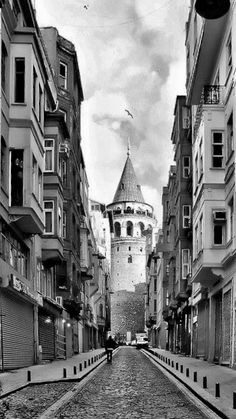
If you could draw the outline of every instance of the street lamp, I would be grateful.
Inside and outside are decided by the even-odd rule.
[[[195,7],[196,13],[197,13],[202,17],[206,19],[217,19],[221,17],[227,13],[230,7],[230,0],[196,0]]]

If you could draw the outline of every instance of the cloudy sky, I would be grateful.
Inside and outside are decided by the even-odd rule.
[[[169,167],[173,162],[173,147],[170,139],[173,123],[173,114],[176,96],[185,93],[185,25],[189,9],[189,0],[85,0],[35,0],[35,4],[39,26],[56,26],[60,34],[74,43],[77,51],[85,100],[82,106],[82,145],[90,187],[90,197],[107,204],[112,202],[126,159],[128,137],[130,138],[131,150],[131,158],[146,202],[154,206],[158,222],[160,226],[162,210],[161,202],[162,188],[167,184]],[[125,108],[131,112],[133,118],[126,113]]]

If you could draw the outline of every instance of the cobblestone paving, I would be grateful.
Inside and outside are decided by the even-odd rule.
[[[114,358],[112,364],[106,364],[93,379],[92,379],[65,405],[56,414],[54,413],[53,418],[66,419],[80,419],[103,418],[108,419],[119,418],[126,419],[130,418],[141,419],[203,419],[207,417],[193,405],[189,401],[167,377],[161,372],[139,351],[134,348],[122,348]]]
[[[43,412],[49,407],[58,399],[63,396],[66,392],[72,389],[75,385],[75,383],[59,383],[53,384],[36,385],[28,387],[10,395],[0,400],[0,419],[19,419],[38,418],[42,412]]]

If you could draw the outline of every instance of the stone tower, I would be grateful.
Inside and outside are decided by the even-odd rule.
[[[111,232],[111,330],[112,334],[118,336],[121,340],[126,339],[127,332],[131,332],[132,338],[136,337],[134,333],[144,331],[145,327],[144,321],[145,301],[146,266],[147,254],[152,248],[153,227],[156,223],[153,213],[153,207],[145,202],[131,161],[129,149],[128,150],[127,157],[123,171],[112,203],[107,206],[107,212],[110,220]]]

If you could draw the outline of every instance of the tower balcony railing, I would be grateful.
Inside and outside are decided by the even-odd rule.
[[[128,214],[135,214],[148,217],[151,218],[153,218],[153,214],[151,212],[143,210],[125,209],[122,211],[121,209],[117,209],[112,211],[114,216],[119,216],[123,214],[127,215]]]
[[[220,85],[205,85],[202,90],[200,102],[197,108],[195,119],[194,130],[194,137],[195,139],[201,122],[202,116],[203,108],[205,105],[214,106],[220,106],[224,105],[224,94],[225,90],[224,86]]]

